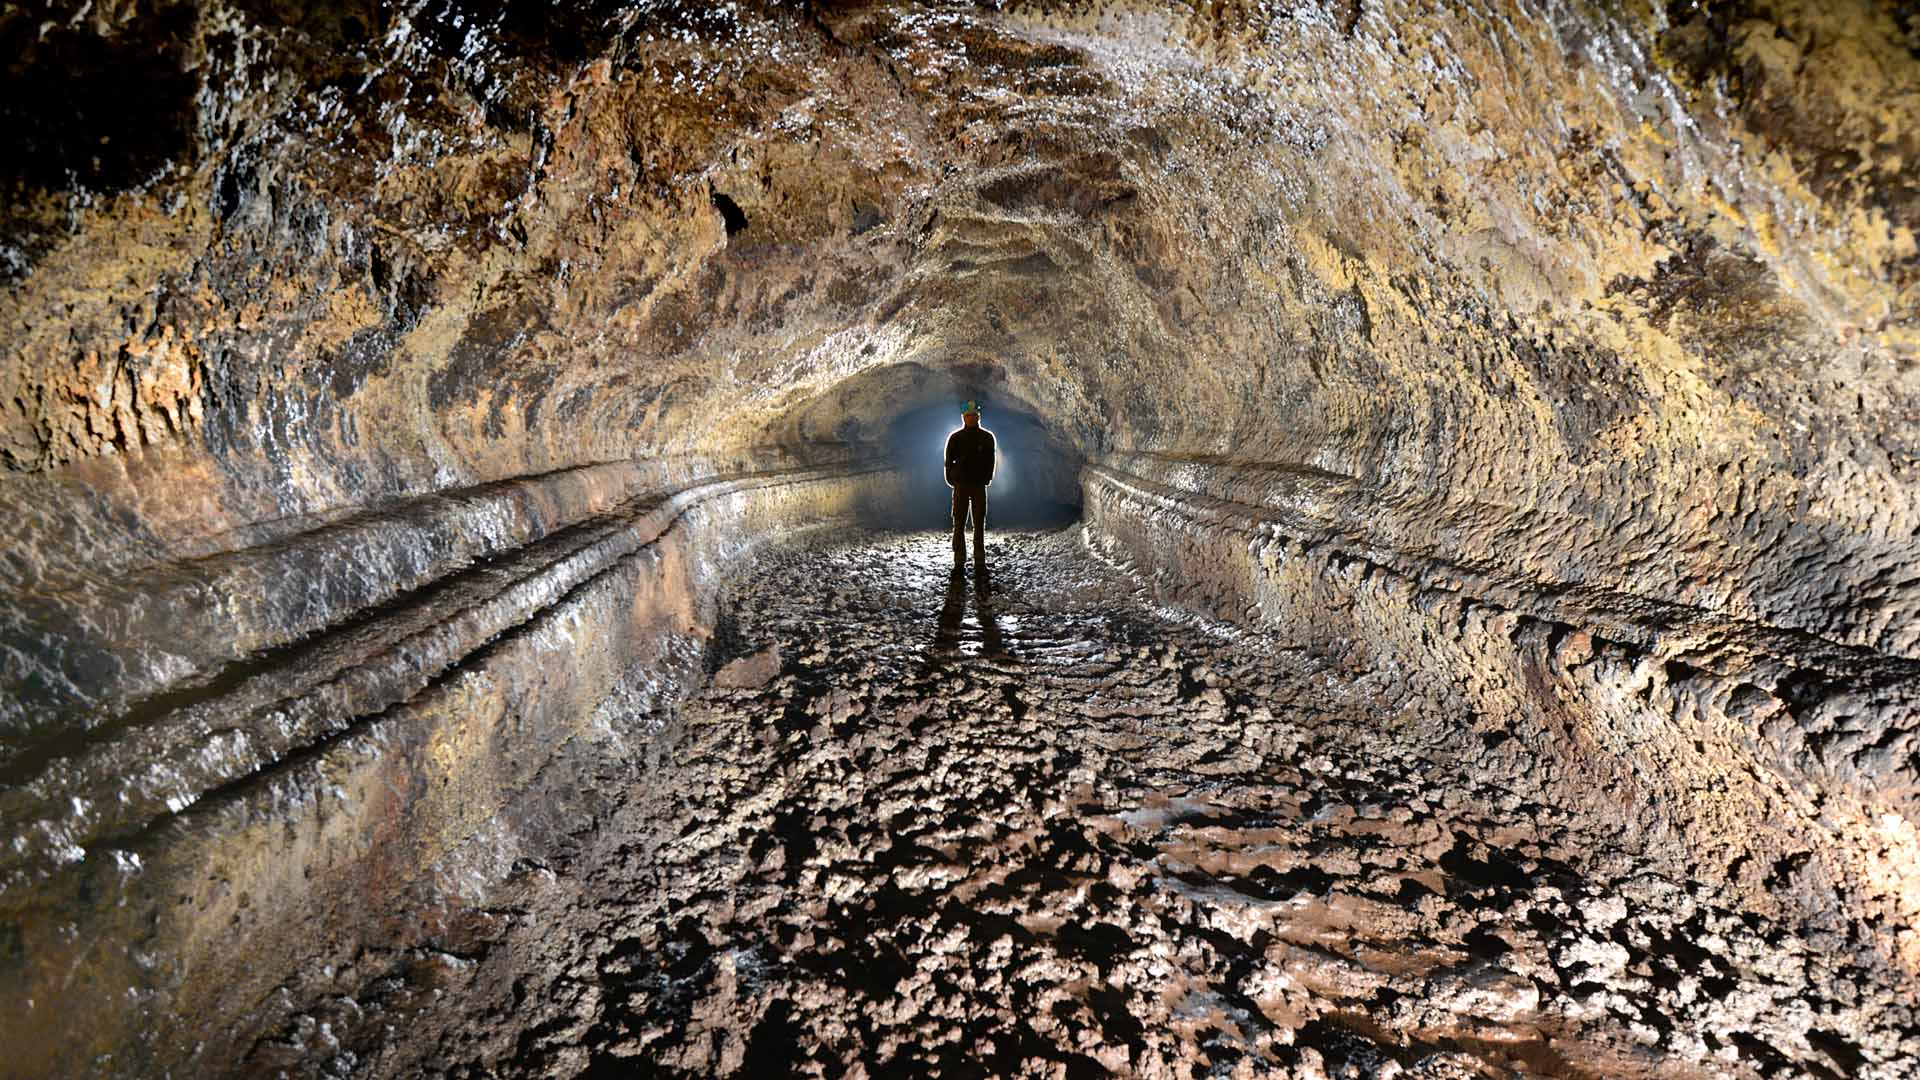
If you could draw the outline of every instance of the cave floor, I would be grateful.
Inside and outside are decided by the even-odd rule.
[[[1158,608],[1069,529],[995,535],[989,590],[949,578],[944,539],[934,534],[824,536],[760,553],[735,582],[709,663],[714,677],[683,708],[598,824],[554,865],[522,867],[481,946],[444,955],[417,949],[380,1035],[350,1051],[329,1035],[336,1062],[373,1075],[720,1075],[1585,1076],[1896,1075],[1884,988],[1844,975],[1809,936],[1724,905],[1723,895],[1623,846],[1618,826],[1534,788],[1532,773],[1461,725],[1440,732],[1403,706],[1392,672],[1354,670],[1276,640]]]

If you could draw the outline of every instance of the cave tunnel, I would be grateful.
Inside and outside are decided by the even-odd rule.
[[[944,478],[944,452],[948,436],[960,426],[959,412],[964,401],[980,402],[985,419],[982,424],[996,439],[996,467],[990,487],[991,519],[997,527],[1028,528],[1072,522],[1080,513],[1079,468],[1085,461],[1050,433],[1044,421],[1016,403],[964,392],[936,403],[903,411],[887,425],[886,460],[903,474],[900,497],[885,507],[887,515],[871,522],[876,528],[945,530],[951,514],[951,491]]]
[[[1896,0],[1357,0],[426,3],[135,0],[0,10],[5,355],[0,374],[0,1077],[1041,1076],[1908,1078],[1920,1075],[1920,18]],[[939,448],[972,398],[1001,444],[984,571],[952,572]]]

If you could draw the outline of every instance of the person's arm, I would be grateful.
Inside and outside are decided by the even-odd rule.
[[[944,454],[944,476],[947,486],[951,487],[955,486],[955,470],[958,464],[956,457],[956,434],[948,437]]]
[[[995,474],[997,465],[996,450],[996,439],[988,432],[985,442],[986,470],[987,484],[990,485]]]

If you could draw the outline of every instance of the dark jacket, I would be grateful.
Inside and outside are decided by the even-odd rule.
[[[946,444],[945,459],[945,481],[951,487],[984,487],[990,484],[995,470],[995,443],[992,434],[984,428],[969,429],[964,427],[951,434]]]

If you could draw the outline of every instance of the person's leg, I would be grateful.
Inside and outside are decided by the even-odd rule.
[[[966,489],[956,486],[953,490],[952,517],[952,538],[955,566],[957,571],[965,562],[964,531],[968,506]]]
[[[987,495],[985,487],[975,489],[972,495],[974,532],[974,551],[976,564],[985,565],[984,529],[987,512]]]

